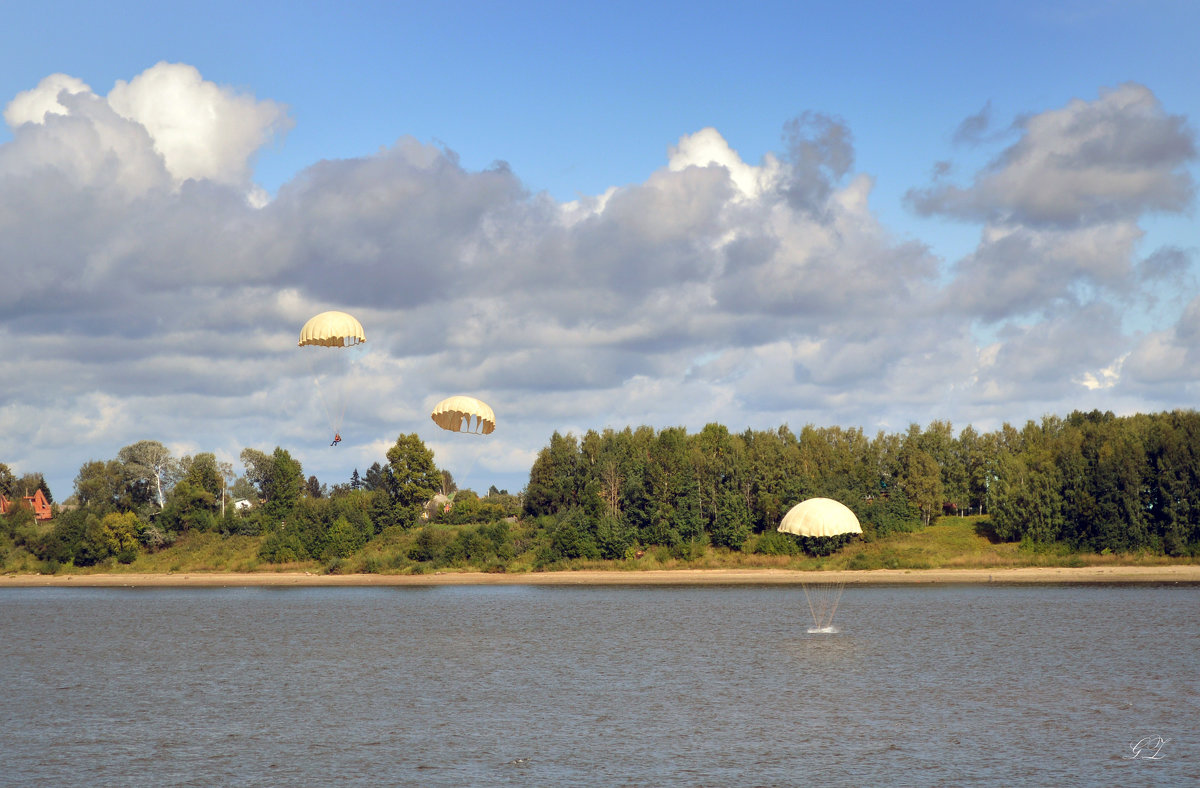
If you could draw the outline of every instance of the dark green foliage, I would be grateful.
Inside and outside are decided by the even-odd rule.
[[[506,495],[496,495],[481,499],[472,490],[459,490],[455,494],[451,508],[448,512],[438,511],[432,521],[449,524],[469,524],[495,522],[510,516],[514,517],[520,513],[521,505],[517,497]]]
[[[531,469],[529,482],[525,490],[524,513],[533,517],[560,512],[578,504],[581,493],[579,446],[574,436],[569,434],[565,437],[556,432],[552,436],[549,446],[540,451]]]
[[[851,508],[858,518],[863,529],[865,538],[870,539],[879,538],[891,534],[911,531],[920,525],[920,520],[911,512],[904,495],[898,492],[890,495],[873,494],[852,502]]]
[[[182,479],[197,489],[207,491],[214,501],[218,501],[224,490],[224,482],[215,457],[212,453],[204,452],[186,460],[187,469]]]
[[[265,500],[264,508],[268,516],[276,520],[282,520],[288,517],[300,498],[304,482],[302,468],[299,462],[295,461],[286,450],[276,447],[270,461],[268,476],[262,480],[262,490]]]
[[[1118,418],[1109,413],[1072,413],[1066,420],[1051,416],[1018,430],[1006,424],[996,433],[980,434],[968,426],[956,438],[949,422],[933,422],[925,430],[913,424],[904,435],[878,434],[872,441],[856,429],[804,427],[797,437],[786,428],[735,435],[716,423],[691,436],[683,428],[589,431],[581,441],[556,433],[534,463],[525,497],[525,514],[558,516],[547,561],[571,555],[616,557],[622,545],[659,545],[678,551],[679,545],[708,543],[732,549],[776,549],[772,541],[750,540],[749,535],[771,532],[789,508],[807,497],[823,496],[844,502],[858,514],[868,540],[932,523],[944,509],[993,514],[992,530],[1000,539],[1038,543],[1062,542],[1076,549],[1123,551],[1147,550],[1181,556],[1200,552],[1200,414],[1190,411]]]
[[[552,556],[556,559],[574,559],[578,558],[597,559],[601,558],[601,550],[595,538],[595,523],[590,521],[586,513],[580,508],[573,508],[564,513],[551,528],[549,546]]]
[[[23,500],[13,497],[13,503],[5,514],[0,516],[0,533],[11,538],[16,538],[18,534],[27,531],[35,525],[36,519],[33,511]]]
[[[90,461],[83,464],[75,480],[75,494],[81,505],[107,510],[128,509],[132,507],[134,497],[130,490],[124,466],[116,460]]]
[[[387,480],[388,470],[387,466],[382,465],[378,462],[374,462],[369,468],[361,483],[363,488],[369,491],[382,490],[386,490],[388,485]]]
[[[772,530],[764,532],[755,540],[753,552],[757,554],[783,556],[800,554],[802,550],[800,543],[794,535]]]
[[[681,427],[589,431],[581,438],[555,433],[535,461],[527,488],[517,497],[493,488],[484,499],[469,490],[458,490],[449,511],[439,511],[422,527],[410,552],[399,547],[369,565],[387,568],[446,566],[504,569],[517,555],[541,569],[568,560],[620,559],[643,550],[658,561],[696,559],[710,546],[768,555],[825,554],[841,546],[839,541],[802,540],[775,531],[784,513],[801,500],[818,495],[842,501],[857,514],[867,541],[922,527],[947,505],[951,510],[989,513],[986,530],[997,539],[1021,542],[1023,551],[1144,551],[1175,556],[1200,556],[1200,413],[1187,411],[1125,417],[1092,411],[979,434],[968,426],[956,438],[948,422],[868,438],[858,429],[806,426],[796,435],[787,428],[736,433],[712,423],[693,435]],[[0,552],[29,551],[46,569],[133,561],[140,551],[161,550],[191,531],[265,535],[259,555],[268,562],[323,561],[328,569],[369,566],[349,557],[390,527],[411,528],[434,492],[453,483],[434,466],[432,454],[415,435],[401,435],[383,463],[328,491],[313,478],[306,489],[300,465],[279,447],[270,455],[249,448],[241,454],[248,472],[233,487],[256,504],[249,512],[220,509],[225,480],[212,454],[199,454],[160,476],[134,472],[119,460],[85,462],[74,483],[79,507],[58,514],[48,527],[19,505],[0,519]],[[0,463],[0,489],[16,494],[45,482],[38,473],[17,479]],[[516,544],[507,520],[526,515]],[[164,480],[165,505],[156,505],[156,480]],[[894,559],[885,556],[858,561],[886,565]]]
[[[993,528],[999,538],[1033,544],[1061,541],[1072,548],[1095,551],[1148,551],[1179,555],[1194,554],[1200,542],[1200,415],[1193,410],[1125,417],[1094,411],[1073,413],[1065,420],[1047,416],[1040,425],[1030,421],[1017,436],[1009,428],[995,462],[992,484]]]
[[[324,558],[344,558],[351,555],[365,544],[366,539],[363,533],[352,524],[344,517],[338,517],[325,534],[324,545],[321,553]]]
[[[287,563],[307,559],[311,557],[298,534],[294,529],[282,528],[269,533],[260,548],[258,554],[261,559],[273,563]]]
[[[812,537],[800,536],[794,537],[804,553],[814,556],[826,556],[831,555],[844,547],[858,535],[855,534],[842,534],[837,536],[823,537]]]
[[[418,531],[415,543],[409,552],[409,556],[412,560],[420,562],[436,562],[441,560],[446,548],[454,538],[450,530],[441,527],[428,525],[423,527]]]
[[[16,478],[7,463],[0,463],[0,494],[10,498],[15,494],[16,486],[15,488]]]
[[[744,499],[734,491],[726,490],[721,493],[716,517],[710,531],[710,539],[714,546],[740,550],[750,534],[749,521],[749,512]]]
[[[556,515],[544,560],[580,557],[622,558],[632,546],[663,546],[670,557],[688,559],[708,545],[737,550],[760,544],[750,536],[774,531],[785,512],[798,502],[816,494],[861,504],[859,514],[872,519],[878,534],[912,527],[913,516],[895,480],[899,478],[899,442],[880,438],[872,442],[858,430],[805,428],[798,437],[785,427],[770,432],[747,431],[737,436],[720,424],[710,424],[693,436],[682,428],[590,431],[579,441],[556,433],[535,462],[525,496],[526,515]],[[893,479],[893,493],[886,494],[884,479]],[[776,549],[768,539],[763,549]]]
[[[595,540],[602,558],[610,560],[615,560],[624,558],[628,549],[637,543],[636,535],[637,529],[620,517],[604,514],[596,521]]]
[[[398,436],[396,443],[387,451],[388,473],[380,475],[380,480],[388,495],[392,511],[387,517],[395,524],[410,528],[416,521],[425,504],[440,488],[442,477],[435,465],[433,455],[416,433]]]
[[[418,531],[415,543],[408,556],[414,561],[432,563],[435,567],[452,566],[502,567],[515,555],[507,523],[499,522],[473,527],[451,528],[427,524]]]
[[[217,526],[216,510],[218,506],[213,493],[185,479],[177,483],[168,495],[166,504],[155,520],[159,527],[177,533],[185,533],[189,531],[205,531],[214,530]]]

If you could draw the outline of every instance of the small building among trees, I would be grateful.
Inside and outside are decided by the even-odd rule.
[[[36,520],[49,520],[53,517],[51,506],[41,488],[35,490],[34,494],[25,496],[19,500],[14,501],[0,493],[0,515],[7,514],[14,503],[20,505],[21,499],[34,512]]]

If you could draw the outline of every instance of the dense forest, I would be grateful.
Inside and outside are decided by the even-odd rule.
[[[359,564],[360,571],[403,571],[428,566],[468,566],[503,571],[522,555],[521,567],[543,568],[574,559],[623,560],[652,548],[685,562],[713,549],[767,555],[818,555],[839,548],[839,541],[799,539],[774,530],[787,508],[811,496],[833,497],[856,511],[868,541],[927,527],[943,514],[986,514],[990,536],[1000,541],[1059,546],[1079,552],[1200,556],[1200,414],[1190,410],[1124,417],[1092,411],[981,433],[968,426],[956,434],[947,421],[869,437],[859,428],[815,427],[734,433],[716,423],[690,434],[683,428],[631,428],[552,436],[534,463],[522,492],[459,490],[416,434],[401,435],[382,461],[331,488],[305,473],[285,449],[242,451],[242,475],[209,452],[176,459],[155,440],[128,445],[112,460],[86,462],[76,476],[74,493],[46,524],[20,503],[35,487],[54,500],[39,473],[18,478],[0,463],[0,491],[14,503],[0,520],[0,564],[54,572],[63,567],[126,564],[197,532],[256,538],[257,559],[270,565],[319,560],[334,571],[341,561],[390,534],[409,533],[402,556]]]
[[[682,551],[699,542],[741,550],[753,534],[764,534],[753,546],[757,551],[819,549],[773,531],[792,504],[812,496],[833,497],[856,511],[868,539],[927,525],[943,513],[987,513],[996,539],[1063,544],[1074,550],[1097,552],[1147,551],[1175,556],[1200,553],[1200,416],[1192,410],[1121,418],[1096,411],[1049,418],[981,435],[969,426],[956,435],[948,422],[932,422],[925,430],[913,424],[906,433],[866,436],[861,429],[804,427],[797,435],[787,428],[734,434],[714,423],[692,436],[680,428],[589,432],[580,439],[555,434],[534,463],[524,498],[524,513],[571,523],[571,551],[613,558],[635,545],[669,545]]]

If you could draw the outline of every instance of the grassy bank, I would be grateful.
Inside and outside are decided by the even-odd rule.
[[[583,570],[744,569],[767,568],[798,570],[947,569],[990,569],[1036,567],[1142,566],[1195,563],[1195,559],[1177,559],[1146,553],[1104,555],[1072,552],[1061,546],[1038,546],[994,541],[986,517],[947,517],[929,527],[872,541],[856,540],[837,553],[828,557],[760,555],[753,553],[753,537],[745,553],[703,547],[689,560],[674,558],[666,548],[650,548],[641,555],[618,561],[576,560],[546,564],[537,562],[534,533],[523,523],[512,527],[513,557],[480,565],[467,562],[441,563],[415,561],[411,556],[421,529],[387,531],[347,558],[272,564],[258,558],[264,536],[222,536],[211,533],[189,533],[168,548],[149,554],[140,554],[127,565],[110,561],[94,567],[61,566],[57,571],[77,574],[110,573],[310,572],[316,574],[420,574],[432,572],[479,571],[519,573],[541,570]],[[4,568],[7,573],[31,573],[45,570],[36,561],[10,556]],[[447,538],[468,526],[443,528]]]

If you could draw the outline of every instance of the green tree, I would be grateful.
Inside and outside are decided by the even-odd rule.
[[[994,531],[1002,539],[1014,541],[1027,539],[1036,543],[1049,543],[1058,539],[1064,525],[1061,474],[1049,451],[1043,447],[1034,447],[1020,455],[1002,454],[999,459],[992,519]]]
[[[378,462],[374,462],[368,469],[362,480],[362,484],[363,488],[369,491],[373,491],[377,490],[384,491],[388,489],[390,484],[388,477],[388,468],[382,465]]]
[[[203,531],[212,530],[217,523],[213,515],[217,505],[212,493],[186,479],[182,479],[174,485],[167,498],[166,503],[156,520],[161,526],[174,532]]]
[[[423,506],[440,489],[441,475],[435,465],[433,454],[415,432],[407,435],[401,434],[387,453],[390,472],[390,490],[392,507],[401,515],[401,523],[409,527],[415,523]]]
[[[246,471],[243,477],[258,489],[258,498],[267,499],[266,494],[274,464],[272,456],[254,448],[244,448],[240,455],[240,459]]]
[[[956,442],[956,453],[963,469],[966,499],[966,508],[971,512],[983,514],[985,510],[987,493],[998,449],[994,435],[981,435],[968,425],[961,432]]]
[[[923,450],[914,448],[906,452],[903,463],[901,485],[904,494],[909,504],[917,509],[925,526],[929,526],[936,518],[941,509],[943,500],[943,485],[941,471],[935,459]]]
[[[253,502],[258,501],[260,490],[244,476],[239,476],[233,482],[229,490],[230,499],[235,500],[244,499]]]
[[[734,489],[726,489],[721,492],[717,515],[710,531],[710,537],[713,544],[719,547],[726,547],[733,550],[741,550],[750,533],[749,520],[749,512],[743,497]]]
[[[303,484],[303,474],[301,464],[292,458],[286,450],[276,446],[271,459],[270,469],[265,478],[263,490],[265,501],[264,509],[270,519],[281,520],[290,515],[300,497]]]
[[[344,517],[338,517],[330,527],[326,537],[323,558],[342,558],[350,556],[365,543],[362,533],[348,520]]]
[[[142,440],[122,448],[118,453],[117,459],[125,468],[127,477],[133,482],[141,482],[153,494],[153,498],[160,510],[165,504],[165,494],[179,473],[178,464],[172,457],[168,449],[160,442],[151,440]]]
[[[4,463],[0,463],[0,495],[7,497],[12,497],[16,489],[15,487],[16,479],[9,466]]]
[[[1164,552],[1170,555],[1184,555],[1191,547],[1200,548],[1200,415],[1194,411],[1176,411],[1159,416],[1147,447],[1147,460],[1150,483],[1150,511],[1156,533],[1161,534]]]
[[[688,437],[684,427],[662,429],[647,448],[648,456],[644,476],[644,494],[648,511],[640,537],[644,543],[671,546],[681,543],[684,538],[681,530],[684,526],[682,508],[691,493],[694,507],[696,485],[694,472],[690,464]],[[692,518],[687,524],[698,530],[699,524],[693,507]]]
[[[304,494],[311,498],[322,498],[325,494],[325,486],[321,484],[316,476],[309,476],[304,486]]]
[[[74,561],[81,566],[88,566],[100,563],[110,558],[119,556],[131,561],[139,545],[137,535],[142,524],[133,512],[122,513],[110,512],[101,517],[94,514],[88,516],[83,534],[77,545]]]
[[[582,484],[581,461],[579,446],[575,436],[569,433],[565,437],[556,431],[552,434],[549,446],[540,451],[531,469],[525,496],[525,514],[533,517],[556,514],[581,503]]]
[[[19,538],[22,532],[28,531],[36,525],[36,516],[31,506],[22,498],[13,497],[10,505],[4,515],[0,516],[0,532],[12,538]]]
[[[550,549],[554,557],[566,559],[597,559],[601,557],[601,550],[594,537],[595,528],[588,520],[586,513],[581,508],[573,508],[558,518],[550,533]]]
[[[75,494],[80,504],[85,507],[110,508],[128,508],[131,503],[127,490],[125,466],[116,460],[103,461],[91,460],[83,464],[74,481]]]
[[[185,457],[180,460],[180,467],[183,472],[182,479],[187,481],[196,488],[206,491],[211,495],[214,502],[218,501],[223,492],[225,483],[221,467],[213,453],[204,452],[191,457]]]

